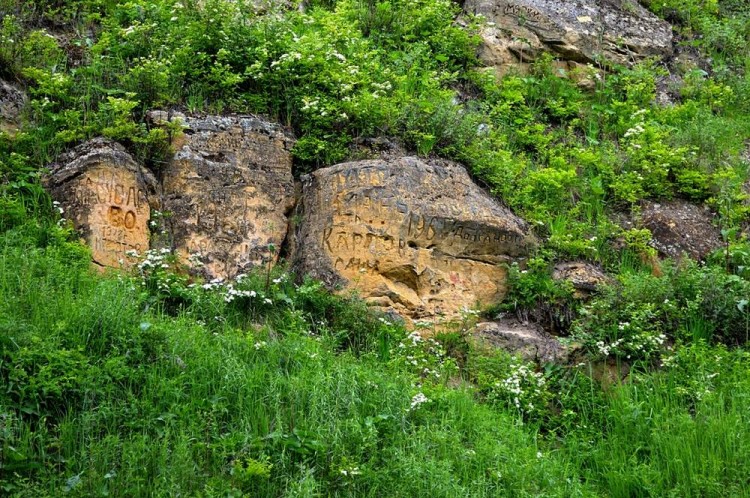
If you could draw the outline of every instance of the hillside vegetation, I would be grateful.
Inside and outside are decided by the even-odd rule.
[[[448,0],[313,0],[302,5],[222,0],[0,0],[0,79],[22,86],[28,95],[18,133],[0,132],[0,496],[404,496],[548,496],[677,497],[750,496],[750,245],[747,240],[750,119],[750,11],[743,0],[665,0],[644,2],[650,10],[672,23],[683,58],[621,66],[590,66],[590,85],[583,87],[561,73],[550,55],[535,62],[529,73],[497,77],[476,59],[480,23]],[[91,269],[89,252],[41,185],[44,171],[61,153],[88,138],[103,136],[117,140],[157,173],[170,155],[173,130],[148,126],[145,112],[159,108],[196,113],[258,113],[292,128],[298,139],[294,151],[296,175],[351,158],[361,138],[386,137],[414,154],[447,157],[465,165],[476,181],[529,222],[542,243],[525,267],[510,267],[510,295],[490,310],[468,311],[464,320],[427,338],[404,329],[393,317],[369,311],[356,297],[330,294],[320,283],[287,273],[283,266],[260,269],[229,286],[195,279],[182,270],[168,251],[150,251],[130,273],[101,274]],[[645,201],[685,200],[712,209],[724,244],[704,262],[660,260],[638,219]],[[535,365],[473,343],[468,332],[481,315],[490,318],[501,312],[541,321],[579,349],[571,365]],[[569,285],[551,278],[554,263],[575,258],[597,263],[614,278],[588,301],[578,299]]]

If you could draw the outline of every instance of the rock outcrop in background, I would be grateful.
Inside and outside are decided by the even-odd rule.
[[[184,132],[174,140],[176,152],[157,179],[149,170],[137,164],[121,145],[106,139],[94,139],[63,155],[47,177],[47,186],[92,250],[94,262],[103,267],[123,267],[135,261],[126,254],[169,246],[190,270],[208,279],[226,279],[276,261],[283,245],[296,273],[320,279],[333,289],[356,290],[368,303],[411,320],[449,321],[460,317],[464,310],[499,302],[507,292],[507,263],[522,262],[536,243],[526,223],[476,185],[461,165],[445,160],[395,156],[340,164],[303,176],[301,188],[294,189],[291,152],[294,139],[279,126],[253,117],[177,117]],[[608,280],[604,273],[584,261],[557,265],[553,278],[569,280],[578,293],[587,294]],[[171,116],[151,113],[151,122],[157,125]],[[167,234],[156,238],[151,232],[160,224]],[[294,227],[289,219],[296,205]]]
[[[702,261],[714,251],[723,245],[720,229],[714,226],[715,216],[706,206],[698,206],[682,200],[676,200],[661,203],[649,202],[644,203],[641,214],[641,224],[650,231],[652,235],[651,244],[664,256],[678,259],[687,256],[698,261]]]
[[[276,260],[283,245],[296,273],[317,277],[332,288],[355,289],[368,303],[413,320],[457,319],[463,309],[495,303],[505,296],[507,275],[504,263],[523,260],[535,243],[526,223],[474,184],[463,167],[449,161],[399,157],[352,162],[321,169],[303,178],[301,196],[295,196],[291,150],[295,140],[279,126],[254,117],[179,117],[184,134],[176,139],[174,159],[160,171],[160,181],[146,168],[138,164],[120,144],[102,138],[86,142],[61,157],[47,176],[47,187],[91,248],[94,262],[101,267],[122,267],[133,261],[126,253],[170,245],[182,262],[206,278],[229,278]],[[663,203],[644,203],[639,224],[653,232],[652,243],[664,257],[685,256],[701,261],[722,242],[710,211],[683,201]],[[581,299],[611,280],[598,268],[582,261],[557,264],[552,278],[569,281]],[[166,238],[151,237],[150,222],[155,218],[166,221]],[[289,240],[291,212],[296,205],[299,219]]]
[[[489,22],[480,33],[483,41],[479,56],[487,65],[496,67],[502,73],[510,67],[522,68],[538,58],[541,53],[550,52],[569,64],[564,67],[572,70],[576,63],[593,63],[599,60],[628,65],[650,56],[666,56],[672,54],[672,30],[670,25],[649,12],[634,0],[468,0],[464,8],[471,13],[483,15]]]
[[[352,162],[321,169],[303,179],[303,191],[299,209],[303,222],[297,229],[295,267],[299,273],[309,274],[333,286],[346,286],[357,289],[365,300],[374,305],[414,319],[458,316],[462,308],[474,308],[478,303],[489,304],[501,299],[506,291],[506,270],[501,264],[524,258],[534,243],[525,222],[491,198],[472,182],[463,167],[451,162],[406,157],[390,161],[376,160]]]
[[[565,346],[556,338],[539,327],[527,322],[525,323],[509,318],[505,318],[494,321],[478,323],[471,336],[481,344],[510,352],[528,361],[566,363],[571,353],[571,348]]]
[[[21,113],[26,100],[26,96],[19,88],[0,79],[0,132],[5,132],[12,135],[16,132],[19,126],[19,122]]]
[[[294,204],[294,188],[291,151],[294,141],[281,127],[254,117],[183,117],[184,135],[175,143],[176,154],[163,173],[164,207],[167,213],[175,251],[183,261],[200,261],[203,274],[210,278],[229,278],[270,260],[276,261],[278,250],[287,233],[287,214]]]
[[[303,179],[302,198],[295,200],[291,156],[292,138],[277,126],[252,117],[179,117],[185,134],[176,140],[176,155],[161,172],[161,184],[119,145],[104,139],[93,140],[64,155],[48,176],[49,189],[91,247],[96,265],[118,267],[128,263],[127,251],[142,253],[150,248],[149,227],[153,209],[162,210],[173,249],[183,262],[208,278],[229,278],[275,260],[288,233],[290,209],[297,203],[301,221],[290,244],[295,270],[319,278],[333,288],[357,289],[368,302],[411,318],[457,318],[463,309],[496,302],[505,295],[507,272],[503,264],[523,259],[535,242],[524,222],[474,184],[462,166],[447,161],[418,159],[413,157],[347,163],[319,170]]]
[[[120,144],[100,138],[82,144],[60,158],[59,162],[51,167],[50,175],[47,181],[51,195],[63,208],[65,216],[71,220],[91,249],[94,263],[103,267],[120,267],[128,264],[129,259],[126,253],[133,251],[140,253],[150,248],[149,223],[151,216],[151,208],[159,206],[158,183],[151,172],[137,164]]]

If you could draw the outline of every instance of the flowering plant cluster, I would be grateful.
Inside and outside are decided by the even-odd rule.
[[[609,310],[599,309],[610,305],[604,301],[599,301],[581,310],[582,319],[578,321],[574,328],[574,337],[578,340],[596,356],[604,358],[615,357],[630,361],[649,359],[658,357],[667,348],[667,337],[662,328],[662,324],[657,315],[656,306],[652,303],[630,303],[614,316]],[[601,314],[605,319],[599,319],[596,314]]]
[[[220,285],[220,292],[223,296],[224,302],[235,309],[239,310],[273,306],[275,302],[285,304],[291,304],[291,299],[285,291],[284,287],[290,280],[288,274],[283,273],[277,277],[269,280],[268,285],[263,287],[259,287],[259,282],[255,281],[246,274],[241,274],[237,276],[233,282],[227,282]]]
[[[149,250],[142,254],[134,250],[127,251],[126,255],[130,263],[133,263],[142,288],[155,298],[159,299],[182,296],[189,291],[187,284],[188,278],[177,271],[179,266],[175,255],[167,248]]]
[[[524,362],[517,358],[513,358],[503,378],[498,378],[491,386],[487,395],[490,401],[501,403],[517,410],[526,418],[539,415],[546,411],[552,395],[547,388],[544,374],[538,371],[533,364]]]
[[[708,401],[718,391],[728,383],[732,382],[732,378],[736,371],[732,371],[732,365],[736,365],[738,361],[746,363],[750,357],[750,353],[742,350],[730,350],[723,346],[711,347],[704,341],[697,341],[689,344],[678,344],[671,353],[662,357],[661,366],[674,387],[674,393],[694,404],[703,401]]]
[[[424,337],[417,331],[413,331],[400,341],[391,351],[391,355],[395,363],[405,366],[407,370],[413,373],[422,382],[427,381],[435,383],[443,381],[456,371],[457,367],[455,361],[447,355],[441,344],[431,337]]]
[[[631,115],[632,126],[625,131],[622,138],[623,149],[626,155],[626,159],[618,176],[612,183],[612,188],[617,199],[632,204],[638,200],[647,197],[670,196],[679,189],[679,179],[684,176],[690,156],[696,154],[688,147],[675,147],[669,145],[669,138],[674,130],[670,127],[648,119],[649,111],[645,109],[640,109]],[[678,182],[678,186],[673,183],[676,175]],[[705,185],[708,178],[702,178]]]
[[[150,249],[141,255],[134,249],[126,252],[127,262],[131,264],[146,301],[152,303],[162,303],[174,310],[182,309],[222,321],[227,313],[240,315],[266,313],[278,306],[285,309],[293,304],[292,296],[296,289],[289,275],[283,272],[258,272],[251,274],[240,274],[230,280],[216,278],[203,283],[190,276],[170,248]],[[199,259],[193,255],[188,258],[194,268],[201,267]]]

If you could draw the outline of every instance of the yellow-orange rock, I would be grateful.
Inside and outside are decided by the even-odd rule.
[[[303,178],[303,193],[299,208],[302,218],[295,237],[295,268],[298,273],[309,274],[324,281],[331,287],[342,286],[357,290],[366,301],[381,308],[392,310],[409,319],[455,319],[463,309],[494,303],[505,295],[507,273],[503,264],[523,258],[534,242],[524,221],[494,200],[472,182],[463,167],[452,162],[405,157],[390,161],[375,160],[347,163],[319,170]]]
[[[91,249],[94,263],[103,267],[118,267],[129,264],[126,252],[134,250],[141,254],[149,248],[150,203],[158,204],[157,183],[152,174],[139,166],[120,144],[103,139],[95,139],[81,145],[62,157],[59,163],[52,166],[47,185],[52,196],[63,210],[63,216],[71,220]]]
[[[294,189],[291,150],[293,139],[278,126],[254,117],[182,117],[185,134],[178,143],[174,160],[164,169],[163,182],[165,206],[171,226],[175,251],[183,261],[194,265],[199,259],[201,271],[209,278],[230,278],[255,266],[277,258],[279,248],[287,233],[287,213],[294,205]]]

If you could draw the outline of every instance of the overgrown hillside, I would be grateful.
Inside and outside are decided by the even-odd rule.
[[[654,496],[750,496],[750,246],[748,239],[750,145],[750,11],[742,0],[670,0],[642,2],[647,9],[673,25],[674,54],[622,66],[601,59],[570,72],[549,53],[500,76],[477,57],[487,21],[446,0],[313,1],[302,4],[219,0],[39,0],[0,0],[0,496]],[[295,176],[368,154],[366,144],[378,143],[419,156],[457,160],[492,195],[530,223],[539,245],[525,264],[509,266],[509,296],[485,310],[467,310],[462,321],[430,330],[409,331],[395,316],[370,310],[356,296],[333,294],[320,283],[270,263],[230,283],[201,280],[183,268],[169,249],[145,252],[130,271],[99,273],[72,224],[42,186],[45,169],[71,148],[95,136],[116,140],[158,176],[170,159],[180,127],[156,126],[146,115],[155,108],[194,114],[260,114],[284,125],[298,138],[293,149]],[[567,362],[539,364],[474,341],[474,324],[499,316],[516,317],[552,331],[571,352]],[[583,260],[607,274],[604,282],[584,292],[553,274],[556,263]],[[704,233],[688,222],[702,215]]]

